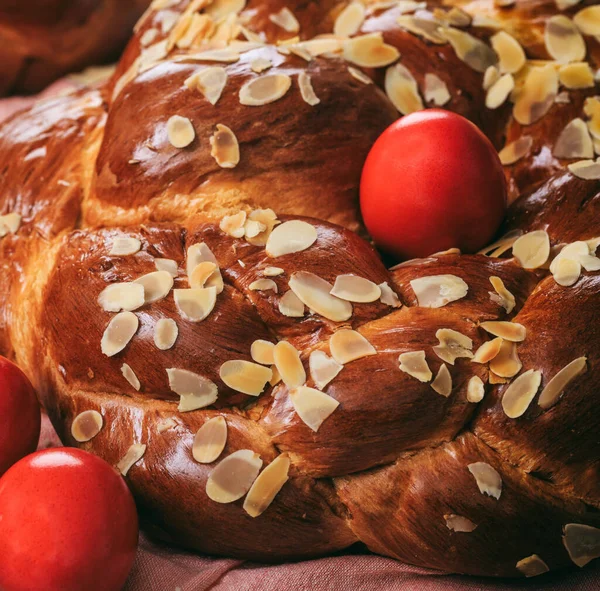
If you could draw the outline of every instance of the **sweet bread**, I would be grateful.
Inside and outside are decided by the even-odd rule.
[[[67,73],[80,70],[87,66],[115,59],[126,43],[135,22],[149,4],[149,0],[33,0],[25,2],[5,0],[0,4],[0,44],[2,51],[0,58],[0,96],[36,92]]]
[[[102,88],[47,100],[0,126],[1,279],[0,349],[17,360],[31,378],[63,442],[97,453],[124,473],[144,518],[157,534],[173,543],[212,554],[276,561],[324,555],[361,542],[377,553],[438,570],[493,576],[531,576],[575,564],[581,567],[600,555],[600,451],[598,439],[599,302],[600,166],[597,162],[599,102],[594,74],[599,64],[600,7],[591,2],[518,1],[353,3],[202,0],[156,0],[139,23],[112,80]],[[499,241],[478,254],[440,253],[387,268],[364,236],[357,203],[361,167],[374,139],[400,115],[429,106],[448,108],[474,121],[500,149],[513,200]]]

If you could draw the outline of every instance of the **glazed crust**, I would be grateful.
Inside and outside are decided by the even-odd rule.
[[[51,82],[70,72],[78,71],[89,65],[102,63],[115,58],[128,39],[135,21],[149,4],[149,0],[33,0],[25,3],[12,0],[1,0],[0,5],[0,44],[3,48],[0,64],[0,96],[40,91]]]
[[[166,541],[211,554],[274,562],[323,555],[363,542],[374,552],[442,571],[512,577],[558,569],[599,556],[600,458],[597,436],[600,333],[597,329],[599,279],[593,257],[599,232],[598,181],[579,178],[566,167],[577,159],[556,158],[552,152],[565,125],[578,116],[587,124],[585,107],[597,88],[568,89],[569,103],[548,101],[548,113],[526,126],[513,115],[517,91],[497,109],[487,108],[482,75],[456,47],[407,30],[401,5],[368,8],[353,36],[371,35],[397,50],[410,78],[400,100],[387,79],[398,65],[348,62],[348,41],[330,37],[345,3],[253,1],[247,3],[158,0],[140,22],[112,80],[99,91],[83,91],[39,104],[0,126],[0,214],[20,214],[20,227],[1,238],[0,347],[29,374],[64,444],[85,448],[117,466],[133,445],[145,446],[125,476],[147,524]],[[514,233],[509,246],[468,254],[448,251],[388,268],[365,238],[357,203],[361,167],[372,142],[398,115],[416,87],[423,106],[435,106],[424,97],[427,75],[435,74],[449,92],[444,107],[474,120],[499,149],[526,134],[533,138],[529,151],[505,169],[515,198],[502,231]],[[560,14],[554,2],[538,0],[500,9],[491,2],[428,2],[428,19],[461,19],[462,40],[481,51],[498,29],[490,25],[492,18],[520,42],[529,59],[548,60],[543,29],[548,18]],[[257,340],[294,346],[305,376],[301,381],[337,406],[318,426],[297,408],[298,385],[288,374],[265,381],[262,390],[247,394],[221,374],[226,361],[253,362],[252,346]],[[263,468],[289,457],[289,478],[262,514],[251,518],[242,499],[219,503],[206,490],[214,468],[241,449],[259,455]],[[173,286],[163,298],[133,307],[139,327],[118,354],[104,355],[100,340],[116,313],[103,308],[98,298],[108,285],[130,282],[157,270],[157,259],[169,260]],[[356,275],[385,296],[351,304],[351,314],[329,315],[318,298],[291,316],[283,304],[300,272],[316,275],[332,287],[341,275]],[[206,318],[195,323],[179,309],[172,290],[190,288],[191,253],[202,244],[214,257],[224,284]],[[520,367],[512,372],[471,357],[496,337],[485,322],[520,323],[526,335],[514,346]],[[186,411],[168,376],[169,369],[189,370],[215,387],[217,401]],[[564,245],[588,240],[590,260],[571,286],[560,285],[548,262]],[[334,341],[344,330],[374,348],[337,368],[340,372],[323,385],[312,364],[340,356]],[[279,98],[256,107],[240,104],[239,92],[247,82],[265,75],[289,76],[290,89]],[[226,445],[214,462],[195,461],[194,440],[200,428],[216,416],[226,419]],[[527,269],[509,251],[516,234],[547,232],[551,256]],[[208,66],[226,74],[226,86],[215,105],[183,82]],[[541,373],[539,386],[518,417],[506,411],[507,391],[529,370]],[[230,127],[239,145],[240,163],[228,168],[218,164],[210,141],[218,125]],[[541,392],[566,365],[584,357],[585,371],[571,378],[548,409],[539,405]],[[93,410],[102,416],[100,432],[86,441],[76,440],[72,425],[83,412]],[[278,257],[264,242],[281,223],[281,233],[300,232],[299,247]],[[175,148],[167,123],[174,114],[189,119],[195,135],[184,148]],[[158,321],[172,318],[179,329],[173,346],[161,350],[154,339]],[[402,356],[421,351],[431,376],[419,379]],[[285,30],[270,18],[286,6],[295,16],[300,30]],[[468,467],[480,463],[494,476],[490,495]],[[121,238],[140,245],[122,256],[111,251]],[[306,75],[319,102],[313,105],[299,89]],[[588,63],[596,64],[598,43],[586,35]],[[462,349],[455,343],[440,349],[445,334],[462,339]],[[439,11],[449,4],[470,10],[469,15]],[[575,524],[587,524],[590,537],[581,540]],[[422,289],[428,281],[442,281],[437,293]],[[219,61],[196,55],[217,48]],[[322,52],[302,42],[330,43]],[[587,2],[563,12],[572,18]],[[257,73],[257,59],[270,68]]]

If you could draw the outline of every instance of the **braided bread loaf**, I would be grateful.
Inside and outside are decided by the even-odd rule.
[[[324,555],[363,541],[373,552],[444,571],[501,576],[530,576],[574,564],[582,566],[600,554],[599,299],[600,165],[592,160],[598,148],[600,105],[593,73],[599,65],[600,8],[584,1],[448,2],[351,3],[260,0],[156,0],[140,24],[108,86],[45,101],[0,127],[1,273],[0,347],[29,373],[62,440],[97,454],[123,471],[146,521],[166,540],[208,553],[270,561]],[[433,104],[458,112],[478,124],[501,151],[513,199],[502,238],[482,254],[461,255],[454,249],[387,269],[376,252],[362,237],[356,197],[362,164],[374,139],[398,116]]]
[[[135,22],[149,4],[151,0],[28,0],[24,2],[17,0],[0,0],[0,46],[2,50],[0,57],[0,96],[15,93],[29,93],[38,91],[64,74],[82,69],[87,66],[115,58],[126,43]]]

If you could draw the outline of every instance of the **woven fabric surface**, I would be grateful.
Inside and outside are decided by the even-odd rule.
[[[124,591],[389,591],[511,591],[515,590],[534,591],[600,591],[600,560],[592,563],[582,570],[574,568],[568,571],[546,575],[534,579],[506,580],[486,579],[444,574],[403,564],[394,560],[370,554],[352,554],[279,565],[263,565],[237,560],[201,556],[150,541],[142,532],[136,561]],[[45,415],[40,440],[40,449],[61,444]]]

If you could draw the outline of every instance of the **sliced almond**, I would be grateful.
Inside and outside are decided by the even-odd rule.
[[[584,241],[577,241],[564,246],[553,260],[549,266],[550,272],[554,274],[557,270],[557,266],[561,259],[569,259],[579,262],[581,258],[589,254],[589,245]]]
[[[311,429],[316,433],[323,423],[336,409],[339,405],[338,401],[318,390],[304,386],[301,386],[290,392],[290,399],[295,411],[301,420]]]
[[[417,298],[419,307],[440,308],[451,302],[458,300],[466,296],[468,291],[468,286],[464,280],[454,275],[446,274],[442,275],[428,276],[412,280],[410,284]]]
[[[211,155],[221,168],[234,168],[240,163],[240,152],[238,140],[232,130],[228,127],[221,124],[216,124],[216,130],[210,138],[211,151]]]
[[[253,396],[259,396],[262,392],[269,381],[272,377],[272,370],[259,364],[243,360],[230,360],[222,364],[219,371],[219,374],[223,382],[232,389],[245,394]]]
[[[130,470],[137,462],[141,460],[146,450],[146,444],[133,444],[115,466],[118,471],[124,476],[126,476]]]
[[[272,277],[281,275],[285,273],[284,269],[279,267],[274,267],[268,266],[270,267],[266,267],[263,271],[263,275],[267,277]]]
[[[564,287],[569,287],[575,284],[578,280],[581,274],[581,270],[582,270],[580,262],[576,260],[565,258],[559,258],[553,268],[553,275],[555,282]]]
[[[305,313],[305,308],[303,303],[293,291],[289,290],[279,299],[278,308],[282,315],[289,317],[303,317]]]
[[[492,300],[500,305],[505,310],[508,315],[515,309],[516,301],[514,296],[505,286],[501,278],[496,276],[490,276],[490,282],[494,288],[495,293],[490,293]]]
[[[338,275],[330,294],[344,300],[352,302],[365,303],[376,301],[381,297],[381,290],[379,286],[367,279],[350,274],[346,275]]]
[[[199,322],[205,319],[212,311],[216,303],[217,290],[215,286],[205,288],[179,289],[173,290],[175,303],[180,314],[186,319],[192,322]]]
[[[497,376],[504,378],[511,378],[518,374],[522,368],[522,364],[518,356],[516,343],[503,340],[499,352],[490,362],[490,370]]]
[[[522,230],[512,230],[498,240],[479,251],[478,254],[482,254],[494,258],[499,257],[507,251],[510,250],[518,238],[523,234]]]
[[[495,66],[492,65],[487,68],[484,74],[482,88],[487,91],[500,79],[501,75],[499,69]]]
[[[283,381],[289,389],[294,389],[304,384],[306,380],[306,374],[299,353],[293,345],[286,341],[280,341],[273,349],[273,355],[274,363]]]
[[[243,210],[235,214],[224,216],[221,220],[219,226],[221,230],[230,236],[236,238],[242,238],[245,234],[245,226],[247,215]],[[212,260],[207,262],[213,262]]]
[[[485,389],[483,381],[477,376],[472,376],[469,381],[467,387],[467,398],[468,402],[475,403],[480,402],[483,398],[485,394]]]
[[[489,370],[488,381],[491,385],[503,384],[508,383],[509,379],[498,376],[493,372]]]
[[[269,74],[251,80],[244,84],[241,88],[239,92],[240,103],[248,106],[262,106],[276,101],[282,98],[289,90],[292,82],[290,76],[283,74]]]
[[[592,160],[582,160],[568,165],[569,171],[575,176],[581,179],[588,180],[600,180],[600,162]]]
[[[580,2],[582,1],[580,0],[555,0],[556,6],[557,6],[559,10],[566,10],[574,6]]]
[[[519,42],[513,37],[504,31],[500,31],[490,38],[490,42],[499,59],[498,66],[500,72],[514,74],[520,71],[525,64],[526,60],[525,52]]]
[[[589,272],[592,272],[600,270],[600,258],[590,255],[584,255],[579,258],[579,262],[584,269]]]
[[[174,368],[168,368],[167,372],[170,389],[180,396],[180,402],[177,409],[181,412],[186,412],[196,410],[211,405],[217,400],[218,392],[217,386],[210,380],[193,372],[186,370]]]
[[[155,325],[153,340],[157,348],[161,350],[167,350],[173,347],[178,336],[178,328],[176,322],[172,319],[164,318],[159,319]]]
[[[240,54],[231,48],[222,48],[218,49],[212,49],[195,53],[187,53],[180,56],[176,56],[172,61],[200,62],[211,61],[227,63],[234,63],[240,60]]]
[[[217,66],[211,66],[203,69],[189,77],[184,81],[184,85],[189,89],[199,91],[211,105],[216,105],[221,96],[227,82],[228,76],[225,68]]]
[[[498,61],[498,57],[494,51],[487,44],[464,31],[450,27],[438,29],[438,33],[450,43],[459,59],[477,72],[484,73],[489,66],[496,65]]]
[[[596,36],[600,35],[600,6],[589,6],[576,13],[573,20],[578,29],[585,35]]]
[[[500,351],[503,342],[503,338],[498,337],[494,339],[486,342],[481,345],[476,352],[472,360],[473,362],[480,363],[484,364],[489,362],[497,356]]]
[[[534,269],[543,266],[547,261],[550,255],[550,241],[547,232],[541,231],[535,231],[525,234],[517,239],[512,246],[512,251],[514,256],[522,266],[527,269]]]
[[[559,70],[559,80],[562,85],[569,89],[576,89],[593,88],[595,84],[594,73],[587,62],[580,62],[563,65]]]
[[[518,323],[506,321],[487,321],[480,324],[481,327],[487,332],[495,336],[501,337],[505,340],[513,342],[522,342],[526,336],[526,328],[522,325]]]
[[[564,530],[563,543],[573,563],[581,568],[600,556],[600,529],[587,525],[575,523],[570,523],[565,526]]]
[[[533,577],[549,572],[549,567],[538,555],[534,554],[517,562],[516,567],[519,571],[527,577]]]
[[[274,386],[281,382],[281,377],[276,367],[274,366],[271,367],[273,375],[269,383],[272,386]]]
[[[264,224],[256,220],[247,220],[244,225],[244,236],[248,239],[253,239],[266,230],[267,226]]]
[[[587,358],[584,356],[574,360],[561,369],[547,384],[542,391],[538,400],[538,405],[545,410],[556,404],[561,397],[564,391],[572,381],[587,370]]]
[[[159,33],[158,29],[152,28],[148,28],[140,37],[140,45],[143,47],[150,45],[156,38]]]
[[[101,430],[103,426],[103,417],[97,410],[87,410],[77,415],[73,421],[71,428],[71,434],[75,441],[82,443],[89,441],[95,437]]]
[[[273,291],[274,293],[278,293],[278,289],[277,285],[274,281],[270,279],[266,279],[262,278],[254,281],[249,285],[249,289],[253,291]]]
[[[409,32],[435,44],[444,44],[448,42],[441,32],[440,24],[437,20],[429,18],[421,18],[416,16],[402,15],[396,21],[399,26]],[[413,2],[412,4],[417,4]]]
[[[272,342],[260,339],[256,339],[251,346],[251,356],[254,361],[262,365],[273,365],[275,362],[273,353],[275,345]]]
[[[166,271],[175,279],[178,275],[178,265],[176,261],[171,259],[161,258],[155,258],[154,260],[156,269],[159,271]]]
[[[134,63],[131,68],[132,72],[126,72],[119,81],[123,80],[122,84],[124,85],[129,81],[133,79],[138,72],[144,72],[151,68],[159,62],[166,58],[169,52],[168,44],[168,40],[165,39],[142,49],[138,59]],[[114,95],[117,96],[118,92]]]
[[[428,382],[433,378],[432,373],[427,363],[424,351],[414,351],[400,354],[398,359],[400,368],[400,370],[417,379],[421,382]]]
[[[311,378],[317,387],[321,390],[327,386],[340,372],[343,368],[343,365],[322,351],[312,351],[309,357],[309,366]]]
[[[255,236],[250,237],[247,231],[246,232],[246,238],[247,242],[255,246],[265,246],[270,234],[279,222],[275,213],[270,209],[263,209],[251,211],[248,217],[250,219],[246,223],[246,230],[250,221],[260,224],[260,232]]]
[[[348,70],[351,76],[360,82],[366,85],[372,84],[374,82],[369,77],[360,70],[349,65]]]
[[[538,120],[546,114],[552,106],[558,93],[558,75],[556,70],[551,64],[541,67],[536,67],[532,68],[527,75],[522,88],[516,100],[513,111],[514,116],[517,121],[523,125],[528,125]]]
[[[18,230],[21,224],[22,219],[21,215],[13,212],[8,214],[0,215],[0,237],[6,236],[8,234],[15,234]]]
[[[498,108],[504,104],[515,87],[513,75],[509,73],[502,75],[502,77],[491,86],[487,92],[485,102],[487,108],[493,110]]]
[[[451,530],[456,532],[467,533],[474,531],[477,527],[472,521],[465,517],[453,514],[444,515],[444,520],[445,518],[447,528]]]
[[[122,256],[135,254],[141,249],[141,240],[128,236],[117,236],[112,241],[111,248],[108,255],[115,256]]]
[[[466,27],[470,26],[472,22],[472,18],[470,14],[463,10],[457,7],[451,7],[445,14],[445,20],[450,24],[454,26],[461,27]],[[435,9],[434,12],[435,15]]]
[[[124,377],[135,390],[139,391],[141,386],[140,382],[136,375],[134,371],[129,365],[125,363],[121,366],[121,371]]]
[[[218,268],[212,261],[205,261],[198,264],[194,269],[188,279],[191,288],[203,288],[209,279],[215,272],[219,272]]]
[[[287,481],[290,464],[289,456],[285,453],[281,454],[262,471],[254,482],[247,495],[243,505],[244,510],[252,517],[257,517],[263,513],[271,504],[276,496]]]
[[[317,239],[317,229],[311,224],[301,220],[289,220],[275,227],[268,237],[266,244],[266,252],[269,257],[278,257],[297,252],[303,251],[307,249],[315,243]]]
[[[365,18],[365,6],[360,2],[354,1],[347,5],[339,14],[334,24],[334,35],[341,37],[351,37],[359,32]]]
[[[385,67],[397,61],[400,55],[397,49],[393,46],[384,43],[383,37],[381,33],[374,33],[366,35],[358,36],[343,42],[343,56],[345,60],[354,64],[360,67],[371,68]]]
[[[468,465],[468,469],[474,477],[480,492],[498,500],[500,498],[502,490],[502,480],[500,475],[497,470],[487,463],[483,462],[477,462]]]
[[[300,30],[300,25],[298,21],[294,15],[288,7],[283,7],[278,13],[270,14],[269,16],[269,20],[289,33],[298,33]]]
[[[424,97],[426,102],[438,106],[442,106],[448,103],[451,99],[451,95],[445,82],[435,74],[431,73],[426,73],[424,81]]]
[[[446,365],[442,363],[435,378],[431,384],[432,389],[439,394],[445,397],[451,396],[452,388],[452,378],[450,373]]]
[[[538,391],[541,381],[541,372],[534,370],[528,370],[515,379],[507,388],[502,398],[502,406],[505,413],[509,418],[517,418],[523,415]]]
[[[388,97],[401,114],[406,115],[423,109],[424,107],[418,88],[417,83],[411,72],[403,64],[397,63],[386,70],[385,83],[385,89]]]
[[[363,335],[353,330],[344,329],[336,332],[330,337],[329,344],[331,354],[334,359],[342,365],[366,356],[374,355],[378,352],[375,349]]]
[[[217,416],[205,422],[198,430],[194,438],[192,449],[192,454],[195,461],[199,463],[212,463],[220,456],[224,449],[227,441],[227,423],[223,416]]]
[[[104,332],[101,342],[101,350],[104,355],[110,357],[115,355],[124,349],[133,337],[137,330],[139,325],[139,321],[136,315],[131,312],[127,311],[117,314],[112,318]]]
[[[190,119],[177,115],[175,115],[170,117],[167,123],[167,134],[169,142],[176,148],[184,148],[191,144],[195,138],[195,131]]]
[[[396,293],[390,287],[386,281],[378,285],[381,291],[380,301],[384,304],[394,308],[399,308],[403,306],[399,299]]]
[[[166,271],[155,271],[140,277],[133,282],[142,285],[144,289],[144,303],[147,304],[155,302],[165,298],[168,294],[173,286],[174,281],[172,276]]]
[[[590,134],[586,123],[581,118],[576,118],[566,125],[560,134],[553,148],[553,154],[558,158],[564,158],[568,159],[577,158],[594,158],[594,148]]]
[[[529,154],[533,145],[533,137],[525,135],[508,144],[498,153],[502,164],[506,166],[513,164]]]
[[[205,10],[212,18],[216,22],[218,22],[233,15],[240,13],[246,7],[246,0],[214,0],[209,3],[202,0],[197,0],[195,4],[194,11],[198,10],[204,6],[206,6]]]
[[[257,73],[261,73],[267,70],[273,66],[271,60],[264,58],[258,58],[253,60],[250,65],[253,72]]]
[[[548,52],[554,60],[562,64],[572,62],[581,61],[585,58],[586,52],[586,44],[574,22],[564,15],[557,15],[551,17],[546,20],[545,31],[545,45]]]
[[[433,349],[437,356],[449,364],[454,365],[456,358],[473,358],[472,350],[473,346],[473,341],[468,337],[459,332],[452,329],[443,328],[436,331],[436,337],[439,341],[439,345],[434,346]]]
[[[251,450],[238,450],[223,459],[213,470],[210,474],[206,484],[207,497],[216,502],[225,504],[234,502],[242,497],[248,492],[258,475],[263,463],[259,455]]]
[[[134,310],[144,305],[144,286],[138,283],[114,283],[107,286],[98,296],[98,302],[102,309],[109,312],[128,311]]]
[[[315,106],[321,102],[317,96],[312,85],[312,82],[310,77],[305,71],[301,71],[298,76],[298,82],[302,97],[305,102],[311,106]]]
[[[207,261],[214,262],[218,267],[218,263],[214,255],[208,246],[204,243],[198,243],[191,246],[187,249],[186,266],[186,270],[188,277],[191,275],[195,267],[202,262]]]
[[[290,288],[303,303],[318,314],[334,322],[340,322],[348,320],[352,315],[352,305],[348,302],[331,295],[332,285],[323,279],[309,272],[300,271],[293,274],[289,281]]]

